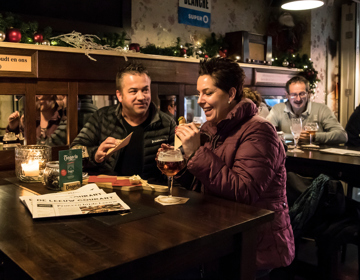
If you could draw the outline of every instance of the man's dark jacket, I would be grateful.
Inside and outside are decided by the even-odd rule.
[[[115,168],[118,160],[123,154],[123,149],[116,152],[99,164],[95,162],[94,157],[99,146],[106,138],[111,137],[118,139],[124,139],[128,134],[124,125],[124,119],[122,116],[122,106],[120,102],[118,105],[104,107],[98,110],[93,114],[72,143],[71,147],[78,145],[86,146],[89,154],[89,162],[86,167],[88,170],[92,170],[99,174],[116,174]],[[144,146],[143,169],[142,175],[143,179],[153,178],[157,178],[160,174],[155,161],[156,154],[162,143],[173,144],[174,140],[175,121],[163,112],[159,111],[152,102],[149,108],[151,116],[151,121],[149,125],[144,128]],[[132,142],[138,139],[131,139]]]

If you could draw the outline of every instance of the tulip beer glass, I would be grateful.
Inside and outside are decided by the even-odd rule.
[[[168,176],[169,182],[169,186],[170,192],[169,196],[162,198],[158,199],[162,202],[167,203],[175,203],[179,201],[179,198],[173,197],[172,194],[173,180],[173,176],[177,174],[179,171],[185,167],[185,163],[184,159],[180,150],[176,149],[170,149],[166,150],[160,151],[157,159],[157,166],[162,173],[167,176]]]
[[[319,127],[317,123],[318,122],[310,122],[306,123],[305,127],[304,127],[307,132],[309,132],[310,136],[310,145],[313,145],[313,137],[314,137],[316,132],[318,131]]]

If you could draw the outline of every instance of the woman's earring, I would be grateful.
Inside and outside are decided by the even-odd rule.
[[[229,104],[232,102],[229,100],[228,103]]]

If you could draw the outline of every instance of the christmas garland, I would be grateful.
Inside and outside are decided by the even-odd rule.
[[[215,33],[211,33],[205,40],[203,44],[191,39],[191,43],[182,44],[179,36],[174,45],[169,47],[160,47],[152,44],[142,47],[136,44],[141,53],[148,54],[171,56],[184,57],[205,58],[219,56],[226,57],[227,46],[222,35],[217,37]],[[0,12],[0,31],[6,32],[15,29],[22,35],[17,36],[22,39],[16,42],[26,43],[30,44],[39,43],[47,45],[54,45],[58,46],[75,47],[67,43],[60,39],[55,38],[57,34],[53,34],[52,28],[48,26],[39,31],[39,26],[37,22],[23,22],[20,17],[11,13],[6,13],[4,17]],[[304,55],[287,53],[273,59],[272,65],[286,67],[304,69],[301,73],[310,83],[310,91],[314,92],[318,82],[320,81],[317,77],[318,72],[314,69],[312,60],[306,55]],[[115,49],[122,48],[125,50],[129,47],[126,43],[127,39],[126,31],[120,34],[116,33],[107,33],[100,35],[88,35],[94,37],[94,43],[104,46],[108,46]]]
[[[298,75],[301,75],[305,77],[309,82],[310,86],[310,92],[315,94],[315,90],[317,86],[317,83],[321,81],[317,77],[318,73],[313,66],[313,63],[309,57],[305,54],[301,56],[299,55],[301,54],[297,54],[285,53],[287,54],[282,54],[282,55],[273,59],[272,65],[275,66],[280,66],[294,68],[303,69],[303,71]]]

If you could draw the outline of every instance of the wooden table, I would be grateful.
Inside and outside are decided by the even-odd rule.
[[[307,150],[303,149],[304,153],[293,153],[287,152],[286,167],[287,171],[292,171],[301,175],[306,176],[316,177],[320,174],[323,173],[332,177],[347,182],[351,186],[359,186],[360,164],[360,157],[345,155],[341,155],[325,153],[318,150]],[[330,146],[322,146],[320,149],[330,148]],[[342,147],[342,149],[349,149],[346,147]],[[352,148],[350,149],[357,150]]]
[[[174,195],[191,198],[185,205],[163,206],[154,202],[154,198],[159,194],[147,191],[118,192],[119,196],[134,209],[132,215],[141,207],[154,210],[155,214],[125,223],[106,224],[101,220],[107,216],[91,216],[69,217],[33,220],[29,212],[19,199],[20,195],[31,195],[33,190],[41,194],[50,192],[40,183],[29,184],[23,183],[14,178],[14,172],[0,172],[0,248],[3,264],[0,271],[6,279],[15,279],[11,267],[18,266],[20,272],[34,279],[76,279],[80,278],[91,279],[160,279],[206,262],[219,260],[219,268],[224,278],[245,279],[254,279],[257,235],[256,233],[259,226],[273,219],[273,212],[252,207],[206,195],[175,188]],[[115,218],[121,221],[122,216],[117,213]]]

